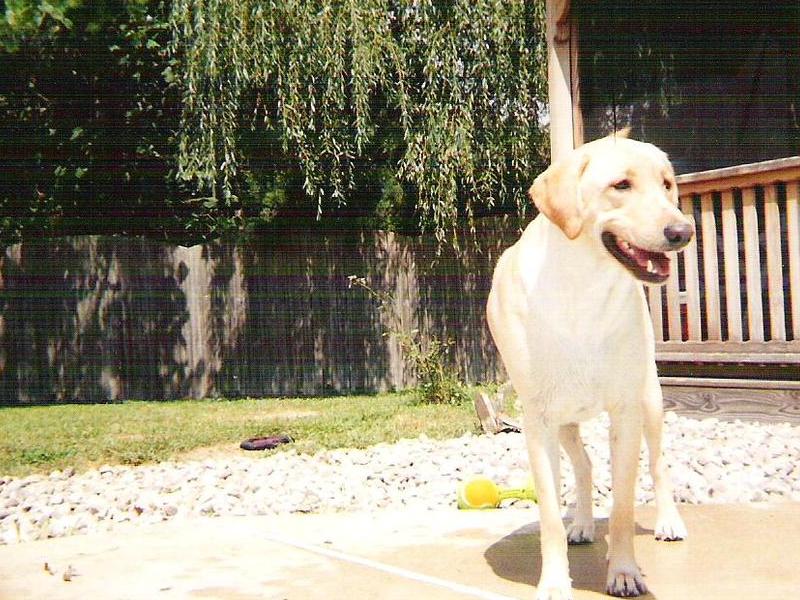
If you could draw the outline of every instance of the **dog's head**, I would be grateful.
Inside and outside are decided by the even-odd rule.
[[[666,154],[653,145],[628,139],[626,131],[581,146],[552,165],[535,180],[528,193],[536,205],[571,240],[587,235],[638,279],[648,283],[662,284],[669,277],[670,261],[664,252],[681,250],[694,236],[694,224],[678,209],[678,195],[674,172]]]

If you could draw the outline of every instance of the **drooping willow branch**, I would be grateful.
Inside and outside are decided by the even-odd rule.
[[[392,132],[400,150],[392,165],[398,177],[417,189],[416,207],[422,221],[443,241],[462,215],[471,219],[477,206],[490,208],[499,202],[523,202],[523,193],[547,151],[542,121],[545,91],[544,3],[521,0],[315,0],[175,0],[172,13],[173,55],[180,65],[178,76],[184,98],[179,145],[179,177],[192,182],[215,202],[229,203],[235,200],[237,175],[243,167],[238,134],[245,126],[277,131],[285,154],[298,162],[304,175],[304,189],[321,213],[329,203],[344,204],[353,185],[355,160],[369,155],[381,133]],[[244,99],[257,97],[254,108]]]

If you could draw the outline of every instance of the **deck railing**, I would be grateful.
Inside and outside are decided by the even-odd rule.
[[[697,235],[687,248],[679,254],[667,285],[647,290],[655,332],[658,360],[683,362],[800,363],[800,160],[800,156],[678,176],[681,209],[695,221]]]

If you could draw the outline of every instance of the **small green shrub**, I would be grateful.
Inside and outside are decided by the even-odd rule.
[[[418,329],[410,332],[392,331],[401,346],[406,363],[411,367],[419,382],[419,391],[422,399],[426,402],[436,404],[460,404],[467,400],[467,395],[464,386],[459,379],[457,374],[446,362],[447,355],[454,342],[450,340],[443,341],[431,336],[426,340],[421,340]]]
[[[468,399],[467,393],[455,370],[447,364],[447,356],[454,343],[453,339],[441,340],[433,336],[423,336],[419,330],[405,328],[399,324],[390,326],[383,336],[393,336],[401,347],[404,360],[419,381],[418,390],[421,400],[426,403],[459,405]],[[363,289],[384,308],[394,305],[394,297],[391,292],[374,290],[364,278],[352,275],[349,277],[350,287],[358,287]]]

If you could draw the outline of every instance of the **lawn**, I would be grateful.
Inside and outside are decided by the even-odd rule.
[[[237,449],[241,440],[258,435],[289,434],[296,442],[287,446],[306,453],[337,447],[365,447],[373,444],[426,435],[433,438],[445,438],[478,431],[479,427],[471,402],[460,406],[421,404],[411,392],[370,396],[291,399],[257,399],[150,402],[127,402],[118,404],[66,405],[0,408],[0,475],[21,476],[72,467],[79,471],[103,464],[140,464],[223,453],[256,455]]]

